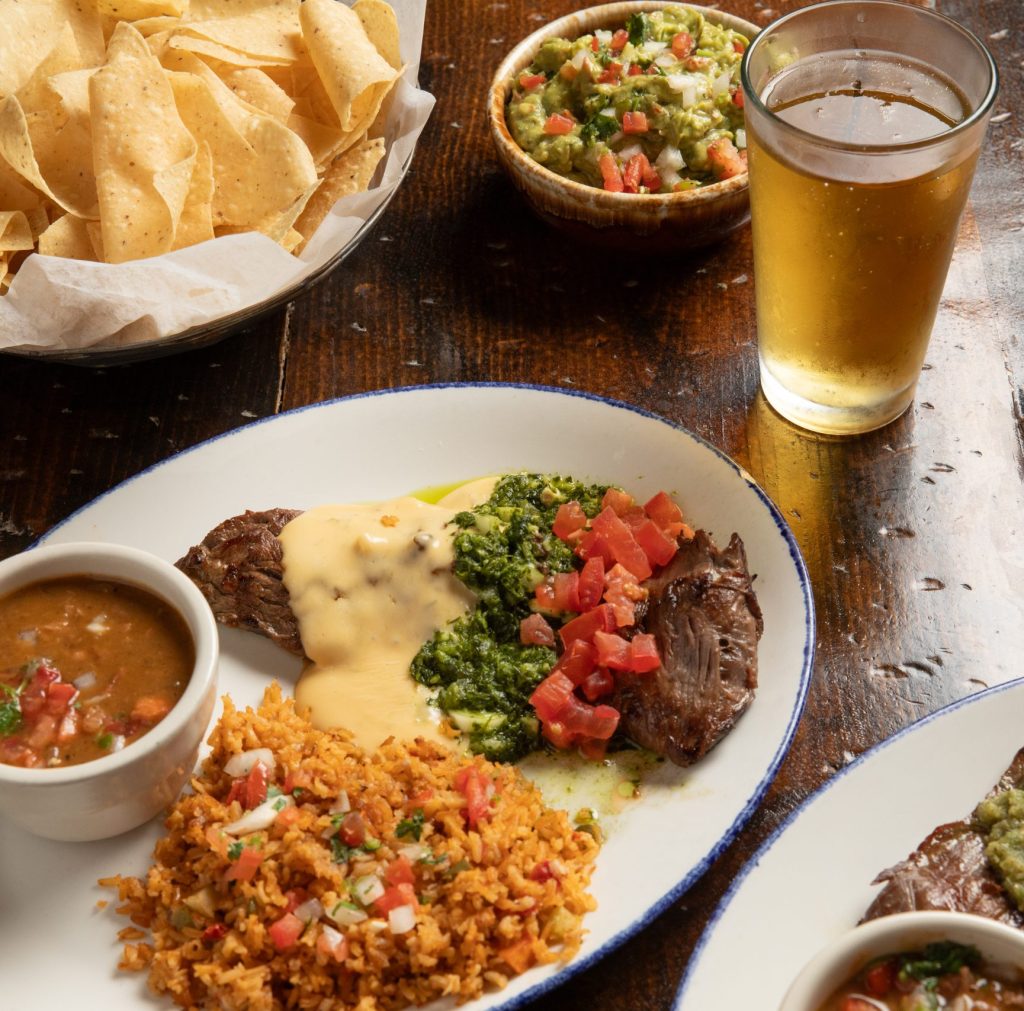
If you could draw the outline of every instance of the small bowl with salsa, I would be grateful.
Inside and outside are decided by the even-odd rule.
[[[33,833],[53,839],[77,841],[105,838],[125,832],[152,818],[175,799],[191,772],[215,705],[218,639],[214,618],[199,589],[170,563],[135,548],[97,543],[76,543],[35,548],[0,563],[0,814]]]
[[[778,1011],[903,1011],[908,1008],[984,1008],[996,1010],[1024,1007],[1024,931],[981,916],[949,911],[923,911],[896,914],[863,923],[825,946],[799,974],[784,998]]]
[[[687,4],[668,4],[654,0],[631,0],[582,9],[552,22],[519,43],[498,67],[489,92],[489,120],[499,162],[539,217],[568,233],[612,248],[650,254],[688,250],[723,239],[749,220],[744,121],[739,76],[741,57],[758,26],[721,11]]]

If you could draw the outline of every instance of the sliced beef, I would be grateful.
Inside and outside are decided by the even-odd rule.
[[[922,910],[948,910],[972,913],[1024,928],[1024,916],[1007,895],[989,865],[984,853],[984,837],[972,826],[972,816],[968,816],[961,820],[939,826],[902,862],[880,873],[873,883],[885,885],[865,914],[864,921],[899,912]],[[1024,787],[1024,749],[1022,749],[988,796],[1013,787]]]
[[[638,621],[638,629],[655,635],[662,664],[653,674],[622,674],[612,704],[621,711],[620,728],[636,743],[665,756],[678,765],[690,765],[709,751],[733,726],[752,701],[757,683],[757,643],[763,630],[762,617],[749,574],[742,540],[734,533],[725,551],[720,551],[704,531],[697,531],[660,575],[647,583],[650,595]]]
[[[298,514],[299,510],[273,509],[262,512],[247,512],[224,521],[210,532],[200,544],[191,548],[176,564],[201,589],[220,623],[262,633],[290,652],[303,655],[297,620],[290,607],[288,594],[282,580],[282,549],[277,537],[285,525]]]

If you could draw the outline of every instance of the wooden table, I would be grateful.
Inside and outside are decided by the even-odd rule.
[[[379,224],[342,268],[300,300],[221,344],[177,357],[99,371],[4,358],[0,373],[0,556],[18,552],[72,511],[127,477],[195,443],[268,415],[326,399],[381,387],[476,380],[529,381],[589,391],[633,402],[696,431],[748,469],[781,508],[799,541],[813,581],[819,623],[815,671],[804,718],[781,773],[740,838],[682,900],[604,961],[537,1003],[539,1008],[654,1009],[668,1007],[694,944],[727,885],[762,840],[822,782],[864,749],[955,698],[1024,673],[1024,541],[1019,530],[1024,516],[1024,303],[1019,290],[1024,273],[1024,9],[1019,0],[948,0],[942,9],[986,39],[1001,68],[1002,86],[916,401],[906,416],[879,432],[847,441],[807,435],[776,417],[758,390],[750,231],[717,248],[655,263],[572,245],[531,217],[496,165],[485,120],[485,87],[500,57],[520,38],[574,6],[566,0],[430,0],[421,81],[439,100],[405,184]],[[734,0],[734,12],[763,24],[773,16],[760,2]]]

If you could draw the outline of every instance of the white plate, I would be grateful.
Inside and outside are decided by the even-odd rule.
[[[824,944],[856,925],[880,889],[870,883],[880,871],[904,859],[938,825],[964,818],[996,783],[1024,742],[1020,713],[1024,712],[1024,680],[985,690],[929,716],[874,748],[833,778],[768,839],[727,892],[698,945],[676,997],[676,1011],[752,1008],[765,1011],[776,1009],[796,974]]]
[[[697,878],[736,833],[756,806],[790,742],[806,693],[813,643],[812,601],[805,569],[792,535],[772,503],[735,464],[695,437],[635,408],[578,394],[527,387],[485,385],[434,387],[389,391],[327,403],[259,422],[180,454],[102,496],[51,532],[48,542],[94,539],[138,546],[174,560],[220,521],[243,510],[382,498],[501,471],[532,469],[616,482],[643,498],[662,488],[676,495],[690,522],[710,530],[723,545],[734,530],[743,536],[764,614],[765,632],[759,648],[760,686],[755,702],[730,736],[691,772],[660,766],[644,787],[644,797],[619,818],[598,861],[592,887],[600,908],[586,920],[589,931],[582,952],[566,969],[535,969],[475,1006],[512,1008],[582,969],[650,921]],[[100,875],[144,872],[159,826],[151,825],[109,842],[69,845],[34,839],[5,824],[0,829],[0,908],[3,914],[3,1005],[28,1008],[72,1006],[84,1011],[162,1006],[146,996],[142,976],[117,974],[116,929],[124,923],[93,907],[106,894],[94,885]],[[255,635],[228,629],[222,635],[221,688],[242,704],[255,704],[272,675],[288,683],[299,670],[296,660]]]

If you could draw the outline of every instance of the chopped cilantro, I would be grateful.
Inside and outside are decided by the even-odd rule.
[[[17,731],[22,723],[22,717],[19,698],[19,691],[8,686],[0,686],[4,694],[0,696],[3,700],[0,704],[0,736],[7,736]]]
[[[605,115],[602,111],[598,111],[589,117],[582,127],[580,135],[585,144],[592,145],[598,141],[607,139],[619,129],[618,117]]]
[[[332,860],[337,863],[341,863],[349,861],[355,849],[347,845],[337,836],[332,836],[329,841],[331,849]]]
[[[446,871],[445,876],[447,880],[451,880],[460,873],[471,869],[471,865],[468,860],[463,859],[454,864]]]
[[[108,750],[113,746],[113,734],[110,732],[103,732],[98,735],[96,739],[96,744],[100,749]]]
[[[627,21],[626,27],[629,37],[629,42],[635,46],[639,46],[650,37],[651,31],[649,18],[643,13],[638,12],[630,16]]]
[[[396,836],[400,838],[411,836],[416,842],[420,841],[424,822],[424,809],[418,808],[413,813],[411,817],[400,821],[397,826],[395,832]]]
[[[418,858],[417,862],[429,866],[435,866],[445,862],[450,858],[446,853],[435,855],[430,851]]]
[[[937,986],[940,977],[958,973],[962,967],[976,968],[981,960],[980,952],[975,947],[948,941],[940,941],[926,945],[922,951],[901,956],[899,974],[901,980],[913,979],[923,983],[927,989],[934,990]]]
[[[305,791],[303,787],[295,786],[291,792],[293,797],[297,799],[303,795]]]
[[[230,860],[235,861],[239,859],[244,848],[245,848],[245,844],[239,840],[230,844],[227,851],[228,857]]]

